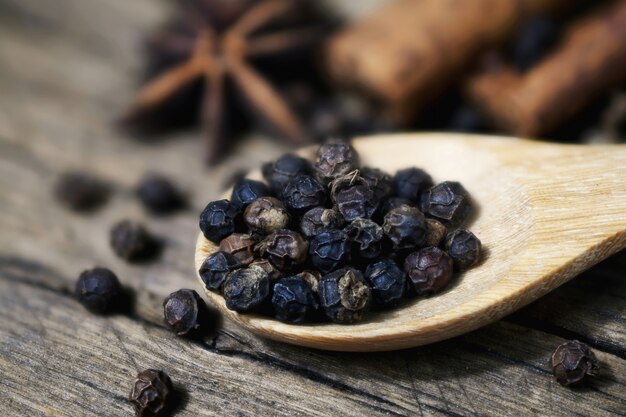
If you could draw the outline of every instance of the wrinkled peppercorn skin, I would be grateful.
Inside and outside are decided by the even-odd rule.
[[[404,270],[408,275],[409,281],[415,293],[419,295],[434,294],[443,290],[452,278],[453,274],[453,264],[452,260],[448,254],[440,249],[435,247],[426,247],[407,256],[404,265]]]
[[[431,176],[423,170],[418,168],[406,168],[408,169],[399,170],[395,175],[393,179],[393,186],[396,196],[400,198],[404,198],[414,202],[419,202],[422,192],[433,186],[433,182]]]
[[[352,268],[343,268],[324,276],[322,280],[318,283],[318,292],[320,299],[320,303],[327,317],[335,323],[346,324],[351,324],[362,320],[364,314],[370,306],[371,300],[371,290],[365,281],[360,271]]]
[[[169,376],[162,371],[153,369],[147,369],[138,374],[129,398],[135,410],[136,416],[141,417],[156,417],[163,416],[171,409],[173,397],[173,385]]]
[[[318,180],[324,184],[328,184],[331,181],[358,168],[359,159],[358,154],[354,148],[345,143],[329,143],[321,146],[318,150],[314,167]]]
[[[114,225],[110,234],[110,244],[116,255],[125,260],[131,262],[148,260],[155,257],[159,250],[159,244],[141,224],[128,220],[122,220]]]
[[[298,176],[303,175],[307,175],[311,173],[311,164],[304,158],[291,154],[285,154],[273,163],[267,163],[263,165],[262,170],[263,176],[268,183],[274,195],[281,197],[286,186],[291,181]]]
[[[382,241],[384,234],[382,227],[371,220],[368,219],[358,218],[345,228],[345,231],[352,243],[357,256],[367,259],[372,259],[376,258],[381,254],[382,248]]]
[[[81,304],[89,310],[95,313],[105,313],[113,308],[122,295],[122,288],[116,275],[108,269],[104,268],[94,268],[94,269],[83,271],[80,275],[75,287],[75,294]]]
[[[235,232],[237,226],[237,222],[239,211],[227,199],[210,202],[201,213],[199,223],[200,228],[206,238],[211,241],[217,244],[226,237]]]
[[[557,347],[550,360],[550,364],[556,379],[561,385],[567,386],[581,383],[587,375],[595,376],[599,369],[599,364],[595,355],[587,345],[576,340],[565,343]]]
[[[164,318],[165,322],[177,336],[185,336],[192,337],[199,334],[202,326],[207,327],[208,314],[205,303],[196,291],[189,289],[181,289],[168,295],[163,302]]]
[[[378,306],[391,306],[395,305],[403,299],[406,287],[406,275],[397,265],[392,259],[383,259],[371,264],[366,268],[364,276],[371,288],[374,301]]]
[[[323,206],[326,201],[326,192],[323,186],[314,177],[307,175],[302,175],[295,178],[287,184],[282,195],[285,206],[289,209],[301,213],[318,206]]]
[[[309,246],[309,253],[312,264],[323,273],[328,273],[338,268],[348,262],[350,258],[350,243],[349,238],[345,232],[341,230],[329,230],[319,234],[312,239]]]
[[[241,265],[248,265],[255,259],[254,249],[257,242],[253,237],[247,234],[239,233],[234,233],[220,241],[219,250],[231,254]]]
[[[303,263],[306,259],[306,255],[308,250],[309,244],[299,233],[288,229],[281,229],[265,238],[259,245],[257,249],[261,255],[266,258],[278,269],[282,271],[291,269],[295,266]]]
[[[275,285],[273,289],[272,303],[274,308],[276,318],[282,321],[293,323],[300,323],[311,317],[318,308],[318,304],[311,288],[300,276],[291,276],[279,280]]]
[[[391,176],[380,169],[368,167],[365,167],[361,169],[360,173],[365,182],[373,192],[375,198],[378,202],[385,200],[391,196],[393,192],[393,184]]]
[[[428,246],[433,246],[437,247],[443,242],[447,235],[447,228],[444,224],[439,221],[434,219],[426,218],[425,223],[426,221],[427,235],[423,245]]]
[[[171,181],[165,177],[155,174],[151,174],[142,179],[136,190],[136,194],[145,208],[150,212],[154,214],[161,215],[169,214],[179,210],[185,207],[186,203],[183,193],[179,191]]]
[[[230,273],[226,279],[223,289],[224,300],[228,309],[244,313],[260,311],[269,300],[270,290],[270,280],[266,271],[259,267],[250,267],[238,269]]]
[[[459,270],[465,270],[475,265],[480,260],[481,248],[481,242],[473,233],[468,230],[463,229],[459,229],[447,235],[445,242],[445,247],[447,252],[453,260],[455,267]]]
[[[236,258],[228,252],[222,251],[216,251],[207,257],[199,269],[199,274],[207,289],[220,292],[227,275],[234,270],[239,268],[242,266]]]
[[[366,184],[361,184],[346,188],[337,192],[335,198],[335,206],[339,212],[347,222],[351,222],[359,218],[370,219],[378,207],[379,202],[375,197],[373,192]]]
[[[384,219],[383,230],[393,244],[394,249],[409,249],[419,247],[425,241],[427,233],[425,218],[423,214],[416,208],[408,205],[402,205],[386,213]]]
[[[288,227],[290,217],[286,209],[281,201],[272,197],[261,197],[249,203],[244,213],[244,221],[250,230],[253,232],[265,235],[270,234],[280,229]]]
[[[263,182],[243,178],[234,185],[230,200],[231,203],[238,211],[243,212],[246,207],[253,201],[261,197],[268,196],[270,195],[270,190]]]
[[[344,220],[340,213],[334,209],[329,209],[322,207],[316,207],[309,210],[302,216],[300,223],[300,229],[303,236],[310,239],[324,231],[332,229],[337,229],[343,226]]]
[[[467,192],[463,186],[457,182],[446,181],[430,188],[422,194],[421,204],[421,208],[424,213],[441,221],[445,224],[452,227],[459,227],[468,217],[472,211],[472,206]]]

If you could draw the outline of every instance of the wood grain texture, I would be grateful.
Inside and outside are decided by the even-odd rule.
[[[483,243],[486,255],[480,265],[460,275],[453,286],[435,297],[415,299],[396,310],[371,314],[362,322],[348,326],[338,324],[292,325],[258,315],[241,314],[228,310],[221,295],[207,290],[206,294],[222,312],[249,330],[276,340],[323,349],[354,351],[380,351],[418,346],[458,335],[494,321],[516,310],[560,285],[577,274],[626,246],[626,146],[620,145],[594,147],[557,145],[510,138],[449,134],[416,133],[388,135],[356,139],[353,143],[359,154],[363,165],[380,167],[388,172],[416,165],[431,173],[436,183],[445,180],[460,181],[469,192],[479,210],[470,227]],[[195,264],[198,271],[205,257],[218,249],[200,233],[197,242]],[[300,151],[303,156],[311,157],[314,149]],[[252,176],[258,179],[261,175],[256,171]]]
[[[397,352],[361,354],[324,352],[263,340],[225,320],[218,331],[199,344],[173,337],[162,323],[162,298],[180,287],[200,289],[195,278],[193,255],[199,211],[207,201],[219,197],[223,180],[239,168],[255,168],[286,150],[266,137],[250,137],[219,167],[208,172],[201,164],[199,131],[182,132],[153,147],[129,141],[110,125],[134,92],[140,57],[134,54],[139,34],[163,17],[168,2],[151,0],[0,0],[0,231],[0,416],[130,416],[133,412],[126,399],[137,371],[149,367],[160,367],[170,374],[184,397],[176,416],[476,416],[549,415],[620,416],[626,409],[626,335],[626,282],[623,278],[626,254],[615,256],[514,315],[478,331],[437,344]],[[118,274],[123,284],[136,290],[136,310],[129,316],[98,317],[88,314],[70,295],[79,271],[96,265],[108,266]],[[51,183],[63,169],[88,167],[114,184],[115,192],[109,204],[93,215],[79,216],[61,209],[50,200]],[[553,349],[569,337],[589,342],[603,363],[603,373],[587,387],[566,390],[554,382],[546,363]],[[164,171],[191,193],[192,209],[168,219],[147,218],[132,195],[132,187],[146,170]],[[167,243],[159,262],[131,266],[117,259],[108,246],[108,228],[123,217],[139,219]]]

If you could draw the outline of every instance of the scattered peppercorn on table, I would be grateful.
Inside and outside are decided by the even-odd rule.
[[[248,138],[221,167],[208,172],[197,156],[197,135],[187,133],[153,148],[123,140],[109,122],[131,97],[132,75],[138,63],[135,40],[164,16],[165,4],[151,0],[57,0],[54,4],[37,0],[0,0],[0,316],[0,416],[131,416],[134,412],[128,396],[140,392],[135,383],[138,372],[144,380],[169,382],[159,371],[167,373],[180,400],[176,416],[391,416],[471,416],[482,415],[619,416],[626,412],[626,335],[624,331],[626,288],[626,254],[620,253],[515,314],[478,331],[435,345],[389,353],[353,354],[311,350],[260,339],[224,320],[217,330],[199,342],[176,337],[163,320],[163,300],[181,287],[199,291],[192,260],[199,213],[206,203],[222,195],[221,183],[239,168],[257,168],[288,150],[264,138]],[[91,315],[72,295],[80,272],[102,266],[114,271],[122,286],[135,288],[135,309],[131,314]],[[86,169],[111,183],[112,193],[106,205],[86,215],[70,212],[53,201],[53,182],[65,169]],[[149,214],[131,191],[147,172],[157,169],[190,193],[190,207],[164,219]],[[562,387],[554,378],[549,365],[564,354],[550,358],[557,346],[575,338],[590,345],[601,368],[591,384],[574,389]],[[126,217],[141,221],[162,245],[158,258],[146,263],[128,263],[114,252],[109,243],[111,227]],[[321,223],[334,224],[333,214],[319,210],[307,216],[306,230],[316,235]],[[280,224],[280,214],[253,226],[263,230]],[[234,238],[228,245],[241,245],[237,255],[246,256],[245,242]],[[254,209],[264,211],[274,203],[267,200]],[[196,296],[184,291],[175,296],[192,299]],[[215,261],[226,265],[233,260],[224,258]],[[302,277],[313,284],[315,276]]]

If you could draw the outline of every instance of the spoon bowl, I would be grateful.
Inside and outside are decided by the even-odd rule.
[[[626,246],[626,145],[585,146],[552,144],[515,138],[444,133],[382,135],[354,139],[353,144],[361,156],[361,164],[380,168],[392,174],[399,169],[416,166],[429,172],[436,183],[446,180],[460,181],[471,195],[477,210],[467,227],[482,241],[485,254],[479,265],[457,276],[444,292],[431,297],[411,299],[394,310],[367,313],[363,322],[354,325],[324,324],[291,325],[265,316],[238,313],[228,310],[221,295],[205,291],[213,304],[232,320],[258,335],[279,341],[321,349],[347,351],[379,351],[406,348],[443,340],[478,328],[495,321],[540,297],[590,267]],[[195,263],[197,272],[206,256],[218,249],[200,233],[197,241]],[[311,159],[316,149],[307,147],[298,153]],[[249,178],[261,179],[258,170]]]

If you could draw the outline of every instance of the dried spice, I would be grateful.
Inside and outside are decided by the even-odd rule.
[[[324,276],[318,285],[318,291],[323,309],[327,317],[334,322],[344,324],[350,324],[362,320],[364,313],[370,305],[371,301],[371,290],[365,281],[362,274],[358,270],[351,268],[344,268]]]
[[[383,228],[384,232],[392,242],[395,249],[409,249],[421,245],[426,239],[427,230],[424,216],[417,208],[406,205],[402,205],[386,213],[384,220]]]
[[[408,169],[399,170],[393,178],[393,184],[395,195],[401,198],[405,198],[413,202],[419,202],[422,193],[433,185],[433,181],[430,175],[422,169],[416,168],[406,168]]]
[[[329,209],[322,207],[316,207],[306,212],[302,217],[300,224],[300,230],[305,237],[310,239],[326,230],[337,229],[343,226],[344,220],[340,213],[334,209]]]
[[[452,259],[456,268],[460,270],[465,270],[473,266],[479,261],[481,252],[481,242],[471,231],[463,229],[459,229],[447,235],[445,243],[446,250]]]
[[[268,183],[273,193],[277,196],[282,196],[284,190],[289,183],[298,176],[311,174],[311,163],[303,158],[290,154],[285,154],[279,158],[274,162],[267,163],[263,165],[262,170],[263,176]]]
[[[324,205],[326,201],[326,193],[324,187],[314,177],[307,175],[300,175],[288,183],[283,193],[283,200],[288,209],[298,212],[303,212],[315,207]]]
[[[168,295],[163,302],[164,320],[167,324],[177,336],[196,337],[201,336],[208,327],[209,314],[205,303],[196,291],[189,289],[181,289]]]
[[[358,218],[348,225],[345,229],[346,234],[350,238],[357,256],[367,259],[373,259],[379,257],[382,251],[382,241],[384,234],[382,227],[377,224],[373,221],[368,219]]]
[[[365,271],[365,278],[371,288],[374,301],[378,306],[388,306],[397,304],[404,297],[406,286],[406,275],[397,265],[392,259],[384,259],[368,265]]]
[[[289,223],[289,214],[281,201],[273,197],[260,197],[251,202],[246,209],[243,217],[246,224],[251,231],[257,233],[265,235],[270,234],[280,229],[286,228]]]
[[[404,269],[408,276],[413,289],[417,295],[433,294],[437,293],[444,289],[451,279],[453,274],[453,263],[451,258],[447,253],[436,247],[426,247],[407,256],[404,265]]]
[[[99,207],[106,202],[109,197],[111,191],[109,185],[105,182],[92,174],[80,171],[71,171],[64,173],[58,178],[54,187],[54,195],[57,200],[66,207],[77,212],[84,212],[91,211]]]
[[[251,235],[240,233],[234,233],[221,240],[219,247],[220,251],[223,251],[232,255],[241,265],[248,265],[255,259],[254,249],[257,243],[257,242]]]
[[[375,168],[359,169],[355,154],[349,146],[336,144],[322,149],[320,159],[327,161],[316,166],[326,173],[327,183],[323,184],[310,175],[310,165],[305,159],[285,154],[279,161],[264,165],[264,177],[275,184],[270,188],[283,187],[280,199],[269,196],[262,196],[248,202],[244,212],[241,233],[230,232],[221,242],[221,251],[207,258],[198,272],[209,290],[222,291],[227,308],[240,312],[273,313],[278,320],[293,323],[324,320],[323,315],[338,323],[354,323],[360,321],[371,303],[380,309],[396,306],[406,297],[433,294],[441,291],[453,277],[454,267],[461,269],[474,265],[480,253],[480,242],[467,230],[461,228],[448,235],[448,228],[465,220],[469,197],[459,183],[444,183],[428,188],[432,183],[428,174],[418,169],[403,169],[393,177]],[[225,200],[209,204],[217,232],[221,234],[226,212],[232,212],[230,225],[236,224],[240,213]],[[421,200],[431,204],[428,218],[416,207]],[[453,194],[448,200],[442,197],[447,191]],[[334,204],[333,208],[323,205],[327,200]],[[355,168],[346,173],[338,174],[348,167]],[[298,225],[302,234],[290,229]],[[449,219],[434,218],[433,213]],[[316,308],[318,300],[323,308]],[[397,197],[397,191],[406,197]]]
[[[346,143],[329,143],[321,146],[318,150],[314,167],[318,180],[324,184],[327,184],[333,180],[349,173],[358,168],[359,159],[358,154],[353,147]]]
[[[318,304],[311,288],[300,276],[291,276],[279,280],[274,286],[272,300],[276,318],[282,321],[293,323],[300,323],[311,317],[313,313],[317,310]]]
[[[156,417],[166,415],[171,409],[174,397],[173,386],[170,377],[161,370],[147,369],[138,374],[129,398],[135,410],[136,416],[141,417]]]
[[[186,205],[185,197],[168,178],[157,174],[151,174],[142,179],[136,190],[136,194],[143,205],[149,212],[160,215],[174,212],[185,207]]]
[[[212,202],[208,204],[200,215],[199,226],[205,237],[209,240],[215,243],[219,243],[222,239],[235,232],[238,223],[239,211],[226,199]]]
[[[122,288],[117,277],[111,270],[104,268],[94,268],[94,269],[83,271],[80,275],[75,287],[75,294],[79,302],[90,311],[101,314],[110,311],[120,299],[123,293]]]
[[[323,273],[328,273],[338,268],[346,263],[350,258],[350,241],[348,235],[342,230],[328,230],[313,237],[309,246],[309,253],[312,264]]]
[[[222,286],[228,274],[234,270],[239,268],[242,266],[235,257],[229,253],[224,251],[217,251],[207,256],[199,270],[199,274],[207,289],[217,291],[221,291]]]
[[[438,247],[443,241],[447,234],[447,227],[442,223],[434,219],[427,218],[425,221],[426,222],[427,234],[424,243],[425,246],[433,246]]]
[[[434,217],[446,224],[452,227],[457,227],[463,223],[472,212],[472,206],[469,199],[469,195],[463,186],[457,182],[446,181],[432,187],[422,194],[421,207],[424,214]]]
[[[160,248],[160,244],[141,224],[128,220],[122,220],[114,225],[110,234],[110,244],[117,256],[130,262],[142,261],[150,259],[157,255]]]
[[[294,231],[286,229],[282,229],[270,235],[259,244],[257,248],[258,252],[264,257],[268,259],[275,267],[282,271],[288,270],[292,269],[295,265],[301,264],[306,260],[306,256],[309,244],[300,234]]]
[[[235,128],[234,118],[241,119],[244,109],[251,109],[253,114],[296,146],[308,142],[307,134],[294,112],[266,78],[255,66],[262,60],[264,69],[282,76],[297,72],[293,63],[308,67],[309,53],[322,37],[319,15],[302,2],[284,0],[238,1],[230,2],[229,13],[219,12],[224,2],[212,5],[207,1],[194,0],[179,3],[183,9],[178,18],[153,37],[148,45],[151,59],[161,70],[140,92],[124,120],[128,126],[149,127],[164,119],[176,122],[185,122],[189,114],[197,114],[196,106],[201,109],[205,143],[205,158],[210,163],[215,163],[224,149],[231,130]],[[241,100],[233,100],[233,86]],[[237,105],[242,99],[247,106]],[[216,13],[224,18],[215,19]],[[292,65],[286,65],[288,57]]]
[[[551,356],[550,363],[554,376],[559,383],[565,386],[581,383],[587,375],[595,376],[599,370],[599,364],[594,353],[587,345],[576,340],[572,340],[560,345]]]
[[[261,197],[270,195],[269,188],[262,182],[243,178],[234,185],[230,200],[231,204],[239,211],[243,212],[249,203]]]
[[[235,270],[229,274],[224,284],[223,293],[225,302],[228,309],[239,312],[253,312],[261,309],[269,302],[270,292],[270,280],[266,271],[259,267],[250,267]]]

